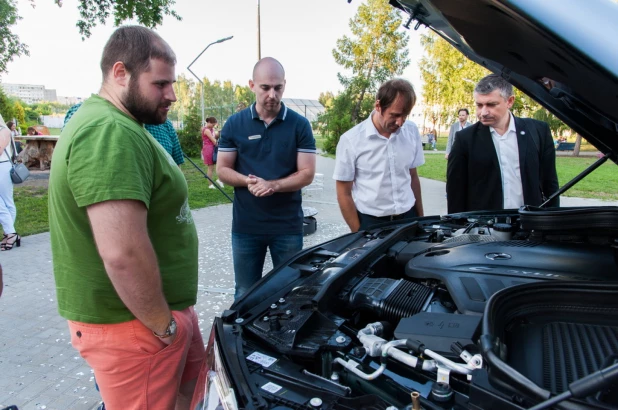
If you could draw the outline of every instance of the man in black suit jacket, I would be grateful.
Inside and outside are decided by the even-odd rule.
[[[511,85],[499,76],[492,74],[482,79],[475,88],[474,95],[479,122],[458,132],[448,160],[447,175],[447,200],[449,213],[482,210],[491,210],[517,208],[523,205],[538,206],[559,188],[555,165],[555,149],[548,125],[541,121],[514,117],[510,111],[514,101],[513,89]],[[547,206],[552,207],[560,206],[558,196]]]

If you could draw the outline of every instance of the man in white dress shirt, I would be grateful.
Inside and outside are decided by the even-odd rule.
[[[449,213],[481,210],[516,209],[523,205],[539,206],[552,194],[558,190],[558,181],[555,167],[555,150],[548,125],[540,121],[516,117],[510,112],[515,98],[512,85],[498,75],[492,74],[482,79],[475,88],[474,96],[479,122],[458,132],[448,159],[447,176],[447,200]],[[546,206],[553,207],[559,206],[559,198],[557,197]]]
[[[467,121],[469,116],[469,112],[467,108],[461,108],[458,112],[458,119],[450,128],[447,144],[446,148],[445,159],[448,159],[449,154],[452,148],[452,146],[456,138],[456,133],[473,124]]]
[[[424,215],[421,194],[420,182],[416,168],[424,163],[424,159],[421,138],[416,125],[407,119],[416,101],[416,96],[411,83],[403,79],[393,79],[382,84],[377,93],[374,112],[368,118],[341,136],[337,146],[335,171],[333,177],[336,181],[337,197],[342,214],[352,232],[363,230],[380,223]]]

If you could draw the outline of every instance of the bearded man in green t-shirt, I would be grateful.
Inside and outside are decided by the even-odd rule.
[[[63,130],[54,153],[49,188],[49,213],[54,272],[60,314],[69,321],[72,344],[93,369],[103,399],[108,409],[160,408],[188,408],[204,354],[204,346],[193,307],[197,296],[198,249],[197,234],[189,207],[186,180],[172,158],[143,127],[143,123],[158,124],[165,122],[170,105],[176,100],[172,85],[175,80],[175,55],[167,43],[153,31],[142,27],[126,26],[116,30],[106,44],[101,61],[103,83],[99,94],[88,99]]]

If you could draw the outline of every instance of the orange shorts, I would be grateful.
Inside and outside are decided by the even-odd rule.
[[[177,336],[171,345],[166,345],[138,320],[115,324],[91,324],[69,321],[72,344],[92,368],[103,400],[108,410],[125,409],[129,410],[174,409],[181,383],[194,380],[198,377],[205,350],[196,315],[192,306],[184,310],[172,312],[177,324]]]

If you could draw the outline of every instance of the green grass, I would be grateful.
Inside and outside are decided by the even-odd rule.
[[[17,210],[16,231],[21,235],[27,235],[49,231],[47,201],[48,201],[47,188],[20,186],[14,186],[14,199]]]
[[[609,200],[618,200],[618,166],[612,162],[608,162],[600,167],[565,193],[565,196],[589,198]],[[597,157],[556,157],[556,167],[560,186],[563,185],[596,161]],[[446,182],[446,170],[447,162],[444,158],[444,154],[435,154],[426,152],[424,165],[418,168],[419,176],[427,178]]]
[[[316,148],[319,149],[323,149],[325,138],[324,138],[319,135],[314,135],[314,136],[316,143]]]
[[[24,236],[48,231],[47,188],[21,186],[15,185],[14,190],[14,197],[18,213],[16,226],[17,232]],[[582,181],[568,191],[566,196],[611,200],[618,200],[618,169],[616,164],[610,162],[603,165]],[[208,189],[209,183],[190,163],[186,162],[181,167],[189,185],[189,202],[191,209],[196,209],[230,202],[216,189]],[[570,180],[594,162],[597,158],[585,157],[557,157],[557,169],[559,180],[561,186]],[[442,181],[446,181],[446,161],[443,154],[436,154],[426,151],[425,164],[418,169],[420,176],[431,179]],[[233,199],[233,187],[225,186],[224,191]],[[205,171],[202,161],[198,158],[192,158],[195,163]]]
[[[23,236],[45,232],[49,231],[48,210],[48,199],[47,188],[14,185],[14,198],[17,210],[16,231]],[[204,176],[200,173],[187,161],[180,167],[187,179],[189,190],[189,204],[192,209],[196,209],[230,202],[218,189],[208,189],[209,183]],[[206,168],[200,158],[191,158],[200,167],[206,172]],[[224,191],[233,199],[233,188],[225,185]]]
[[[181,167],[187,181],[189,189],[189,205],[191,209],[196,209],[221,204],[229,203],[229,200],[217,189],[209,189],[210,183],[192,164],[185,160],[185,162]],[[200,158],[191,158],[205,173],[206,167]],[[233,199],[233,188],[227,185],[222,189]],[[216,181],[216,172],[212,179]]]
[[[316,148],[319,150],[323,150],[325,138],[319,135],[314,135],[314,136],[316,143]],[[323,152],[321,154],[322,156],[334,159],[336,155]]]

